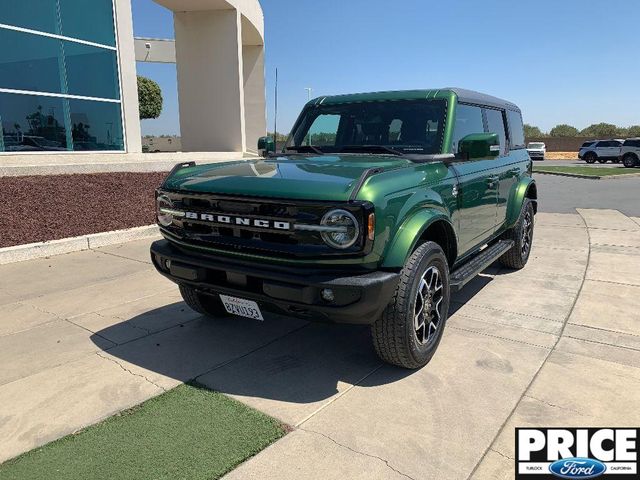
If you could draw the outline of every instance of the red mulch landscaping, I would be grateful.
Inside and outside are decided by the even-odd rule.
[[[13,177],[0,178],[0,247],[4,247],[135,227],[155,223],[154,191],[167,176],[167,172],[147,173],[114,173]]]

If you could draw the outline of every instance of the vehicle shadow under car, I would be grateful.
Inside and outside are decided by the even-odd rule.
[[[254,397],[298,404],[308,404],[328,399],[350,385],[360,384],[367,377],[366,387],[395,382],[416,372],[382,364],[374,352],[369,326],[316,323],[285,316],[266,313],[264,322],[236,317],[228,317],[212,319],[201,316],[105,350],[128,369],[133,365],[144,369],[143,375],[162,385],[171,386],[171,380],[181,382],[196,381],[223,393],[245,397]],[[96,332],[91,338],[96,345],[104,345],[104,339],[121,337],[120,331],[129,330],[136,325],[149,325],[148,319],[176,315],[178,304],[170,304],[144,313]],[[491,281],[491,276],[479,276],[461,292],[452,296],[450,315]],[[370,374],[384,366],[383,370],[369,379]]]

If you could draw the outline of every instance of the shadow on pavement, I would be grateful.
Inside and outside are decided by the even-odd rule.
[[[382,364],[375,354],[367,326],[338,325],[317,323],[266,313],[264,322],[235,317],[213,319],[201,317],[105,350],[128,369],[135,370],[121,361],[181,382],[193,380],[224,393],[299,403],[310,403],[324,400],[336,394],[340,383],[355,384],[375,370]],[[104,338],[120,337],[119,329],[130,329],[131,325],[142,324],[150,328],[149,317],[166,320],[168,315],[176,315],[178,303],[155,309],[102,330],[91,336],[94,343],[99,346],[104,343]],[[389,376],[390,381],[399,380],[413,372],[397,368],[397,375]],[[144,373],[149,378],[155,377]]]
[[[340,384],[356,384],[383,364],[374,352],[369,326],[361,326],[315,323],[279,315],[266,313],[264,322],[236,317],[210,319],[202,316],[190,320],[186,317],[182,324],[179,316],[186,306],[181,301],[174,304],[155,309],[104,329],[91,336],[94,343],[100,346],[104,338],[120,338],[123,331],[133,327],[154,331],[154,324],[163,326],[165,329],[108,349],[107,353],[117,359],[180,382],[194,380],[224,393],[304,404],[324,400],[336,394]],[[451,315],[493,280],[488,276],[479,276],[468,284],[462,292],[453,295],[450,310]],[[387,366],[384,375],[376,375],[366,382],[370,387],[374,377],[385,384],[395,382],[415,372]]]

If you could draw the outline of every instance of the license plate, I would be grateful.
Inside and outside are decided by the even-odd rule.
[[[256,302],[250,300],[219,294],[220,298],[227,312],[231,314],[244,317],[262,321],[264,320],[259,307]]]

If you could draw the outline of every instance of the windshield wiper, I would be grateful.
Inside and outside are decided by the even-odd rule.
[[[320,155],[324,155],[323,151],[317,147],[312,145],[303,145],[301,146],[290,146],[286,147],[286,150],[292,150],[297,152],[298,153],[315,153]]]
[[[382,145],[346,145],[341,148],[341,153],[356,152],[379,153],[387,153],[398,156],[405,156],[404,153],[390,147]]]

